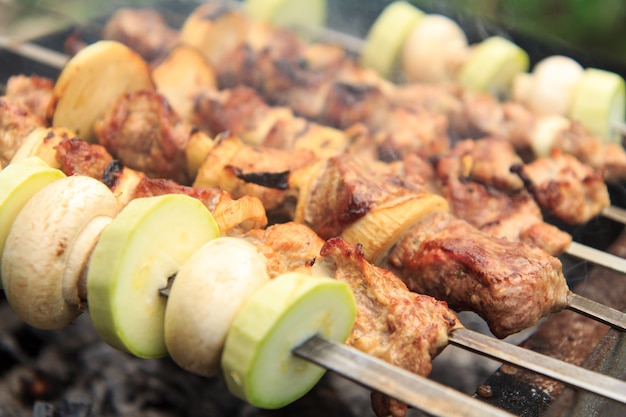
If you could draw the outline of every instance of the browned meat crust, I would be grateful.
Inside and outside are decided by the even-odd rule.
[[[445,303],[430,297],[410,292],[404,283],[391,272],[368,263],[358,246],[348,244],[340,238],[332,238],[325,243],[313,268],[318,268],[324,273],[329,273],[337,279],[347,282],[351,287],[357,301],[358,310],[355,324],[347,343],[355,348],[420,375],[428,375],[432,369],[431,360],[447,345],[449,332],[460,325]],[[378,416],[385,416],[390,413],[395,416],[404,416],[407,406],[392,399],[385,400],[380,394],[375,394],[372,399],[374,408]]]
[[[143,172],[150,177],[157,178],[168,178],[182,184],[189,184],[190,180],[187,173],[185,148],[193,127],[180,121],[163,96],[151,91],[140,91],[123,95],[105,114],[101,119],[96,122],[94,129],[100,143],[115,157],[120,159],[126,166]]]
[[[512,143],[517,150],[527,155],[531,145],[533,128],[540,120],[542,116],[535,115],[519,103],[510,102],[500,103],[493,97],[488,95],[473,95],[465,94],[463,98],[461,111],[455,115],[451,115],[451,123],[453,134],[462,137],[474,137],[493,136],[502,138]],[[580,123],[573,121],[568,128],[557,133],[551,149],[572,155],[583,163],[588,165],[598,172],[602,174],[604,180],[609,182],[618,183],[626,177],[626,152],[621,144],[607,143],[589,133]]]
[[[392,250],[383,267],[387,267],[403,279],[411,290],[445,300],[455,311],[470,310],[476,312],[487,321],[492,332],[498,337],[503,337],[532,326],[541,318],[553,312],[559,311],[567,306],[569,292],[560,261],[538,248],[493,237],[477,230],[466,222],[455,218],[445,212],[439,212],[420,222],[404,235]]]
[[[452,151],[438,158],[434,163],[436,179],[440,192],[449,202],[452,214],[493,236],[513,241],[520,241],[538,246],[554,255],[561,254],[573,239],[570,235],[543,221],[541,209],[516,175],[510,172],[510,167],[522,163],[508,142],[496,139],[486,139],[477,141],[469,140],[459,142]]]
[[[20,102],[7,97],[0,97],[0,166],[6,166],[29,133],[38,127],[44,127],[45,123]]]
[[[601,175],[572,156],[558,152],[554,152],[550,158],[540,158],[529,164],[516,166],[514,169],[524,181],[538,203],[546,212],[555,215],[560,219],[569,224],[583,224],[599,214],[610,205],[609,193]]]
[[[51,98],[54,85],[53,80],[47,78],[34,75],[29,76],[17,75],[9,78],[7,82],[6,91],[6,96],[25,107],[35,116],[44,121],[46,120],[47,111]]]
[[[254,90],[244,86],[239,86],[229,90],[223,90],[219,92],[213,92],[203,91],[197,96],[191,121],[194,125],[215,135],[227,131],[240,138],[247,143],[258,145],[266,145],[270,143],[272,147],[287,149],[292,148],[296,138],[300,132],[306,128],[307,122],[303,119],[295,117],[291,109],[284,107],[269,107]]]
[[[105,171],[111,162],[113,162],[113,158],[103,146],[95,144],[90,144],[76,137],[61,140],[56,149],[56,158],[60,165],[60,169],[67,175],[83,175],[102,180]]]
[[[240,237],[255,245],[260,252],[268,259],[268,270],[272,278],[284,273],[294,271],[304,271],[308,273],[311,266],[319,254],[324,242],[318,235],[309,228],[299,223],[289,222],[270,226],[262,230],[253,230]]]
[[[310,187],[298,184],[298,178],[294,179],[294,186],[302,187],[296,210],[297,214],[296,221],[302,222],[315,230],[324,239],[340,235],[343,229],[365,215],[374,207],[383,203],[418,191],[415,187],[415,182],[407,182],[402,178],[392,173],[385,164],[374,161],[368,161],[346,155],[341,155],[322,162],[320,166],[310,167],[317,172],[312,179],[307,177],[306,181],[311,180]]]
[[[165,179],[159,179],[143,178],[136,187],[132,198],[148,197],[169,194],[184,194],[195,198],[199,200],[213,213],[219,203],[225,200],[232,200],[231,196],[226,192],[217,188],[197,188],[181,185],[171,180]]]
[[[136,51],[147,61],[151,61],[165,54],[174,44],[178,37],[178,31],[169,27],[167,23],[160,13],[153,9],[119,9],[111,16],[103,30],[102,39],[115,40],[127,45]]]

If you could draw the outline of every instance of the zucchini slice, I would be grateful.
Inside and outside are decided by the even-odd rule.
[[[275,278],[258,290],[242,307],[236,316],[226,338],[222,359],[222,370],[229,390],[235,395],[257,407],[268,409],[280,408],[305,395],[319,380],[326,371],[322,368],[290,354],[292,349],[317,333],[337,341],[345,341],[349,335],[356,316],[356,302],[348,285],[344,282],[324,277],[315,277],[298,273],[288,273]]]

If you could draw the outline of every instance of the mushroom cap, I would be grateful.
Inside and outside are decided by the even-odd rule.
[[[71,176],[53,182],[38,191],[24,206],[16,218],[7,237],[1,268],[5,294],[13,310],[28,324],[43,329],[58,329],[68,324],[80,314],[84,308],[78,296],[79,281],[100,231],[118,212],[118,204],[112,192],[100,181],[84,176]]]
[[[228,330],[236,314],[247,299],[259,288],[269,280],[266,258],[251,244],[242,239],[229,237],[221,237],[205,244],[181,267],[173,283],[166,306],[165,319],[165,340],[168,351],[173,360],[184,369],[197,374],[207,376],[215,374],[219,369],[221,355]]]

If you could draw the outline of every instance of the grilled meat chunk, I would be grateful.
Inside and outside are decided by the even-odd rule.
[[[62,140],[56,147],[56,158],[60,165],[60,169],[67,175],[83,175],[102,180],[107,167],[113,162],[113,158],[103,146],[95,144],[90,144],[76,137]]]
[[[0,97],[0,166],[6,166],[10,161],[17,150],[29,134],[38,127],[45,127],[45,123],[20,102],[7,97]]]
[[[268,271],[272,278],[284,273],[294,271],[301,271],[310,274],[310,268],[319,254],[324,242],[316,233],[309,228],[301,224],[293,222],[275,224],[263,229],[253,230],[240,236],[254,245],[268,259]]]
[[[417,193],[414,182],[408,182],[393,174],[384,163],[343,155],[323,161],[295,173],[291,180],[292,186],[299,188],[299,196],[294,220],[305,224],[314,229],[321,237],[326,239],[340,235],[344,228],[364,216],[376,206],[395,199]]]
[[[519,241],[538,246],[554,255],[562,253],[572,240],[570,235],[545,222],[540,208],[527,190],[523,188],[523,183],[516,175],[510,172],[510,164],[522,163],[510,144],[506,141],[495,139],[487,139],[478,141],[468,140],[459,142],[452,151],[436,159],[434,163],[436,182],[439,192],[450,202],[451,213],[490,235],[512,241]]]
[[[269,107],[254,90],[244,86],[239,86],[229,90],[223,90],[219,92],[202,91],[195,99],[194,112],[191,120],[194,125],[215,135],[227,131],[240,138],[247,143],[255,145],[262,145],[272,142],[274,147],[283,148],[292,148],[294,139],[300,131],[306,128],[307,123],[304,119],[298,118],[294,115],[291,109],[284,107]]]
[[[171,179],[182,184],[189,184],[190,180],[187,175],[186,156],[185,150],[187,142],[192,131],[192,126],[182,122],[173,111],[163,96],[153,91],[138,91],[133,93],[123,95],[105,114],[95,125],[94,130],[99,142],[115,157],[121,160],[126,166],[143,172],[150,177]]]
[[[142,56],[146,61],[151,61],[164,55],[176,43],[178,36],[178,31],[170,27],[161,14],[157,11],[149,8],[141,9],[129,9],[123,8],[117,10],[107,22],[103,30],[102,35],[102,39],[114,40],[125,44],[130,47]]]
[[[417,224],[399,240],[382,266],[391,270],[404,280],[411,290],[447,301],[451,308],[458,311],[472,310],[485,319],[494,335],[504,337],[534,325],[541,318],[553,312],[559,311],[567,306],[569,292],[560,261],[541,249],[520,243],[494,238],[476,229],[466,222],[444,212],[437,212]]]
[[[6,89],[6,96],[25,107],[35,116],[45,122],[47,115],[47,110],[51,99],[54,83],[51,79],[34,75],[30,76],[20,75],[10,76],[7,82]]]
[[[519,174],[536,200],[547,213],[555,215],[560,219],[569,224],[583,224],[599,214],[610,205],[609,193],[601,175],[572,156],[554,151],[550,158],[540,158],[527,165],[514,166],[513,170]]]
[[[389,271],[375,266],[367,262],[358,245],[351,245],[339,238],[333,238],[326,242],[314,264],[313,271],[319,270],[349,284],[356,298],[358,307],[356,320],[347,344],[367,353],[420,375],[428,375],[432,369],[431,360],[447,345],[449,332],[460,325],[455,316],[447,307],[445,302],[438,301],[431,297],[410,292],[402,281]],[[395,400],[384,400],[380,394],[374,394],[372,398],[375,412],[380,416],[404,416],[407,406]]]
[[[605,181],[617,183],[626,178],[626,152],[621,144],[607,143],[589,133],[581,124],[575,121],[566,121],[564,128],[554,130],[548,137],[534,137],[540,133],[535,128],[546,118],[551,117],[536,115],[519,103],[511,102],[500,103],[493,97],[485,94],[479,95],[464,94],[462,101],[462,110],[455,115],[451,115],[451,129],[454,135],[465,137],[476,137],[493,136],[503,138],[512,143],[516,149],[524,154],[528,154],[533,145],[533,141],[547,141],[549,151],[556,150],[573,156],[602,174]]]

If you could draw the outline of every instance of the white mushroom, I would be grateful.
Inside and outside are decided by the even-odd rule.
[[[406,39],[402,53],[402,66],[404,74],[408,81],[425,82],[441,82],[453,80],[459,67],[465,60],[469,51],[467,38],[459,25],[448,17],[435,14],[431,14],[423,17],[419,23],[410,33]]]
[[[101,230],[118,213],[118,204],[112,192],[100,181],[84,176],[73,176],[57,180],[44,187],[31,198],[16,217],[7,237],[1,268],[5,293],[13,310],[28,324],[43,329],[55,329],[64,327],[77,317],[84,309],[84,303],[78,289],[85,286],[80,283],[88,258]]]
[[[197,374],[208,376],[219,372],[220,360],[227,333],[236,314],[247,299],[270,279],[267,267],[267,260],[253,245],[242,239],[229,237],[221,237],[207,243],[198,249],[180,269],[171,288],[165,311],[165,340],[168,351],[173,360],[184,369]]]
[[[584,73],[584,68],[574,60],[564,56],[556,55],[546,58],[541,61],[534,67],[532,75],[532,83],[528,92],[527,103],[530,109],[540,114],[550,114],[567,115],[570,108],[575,90]]]

